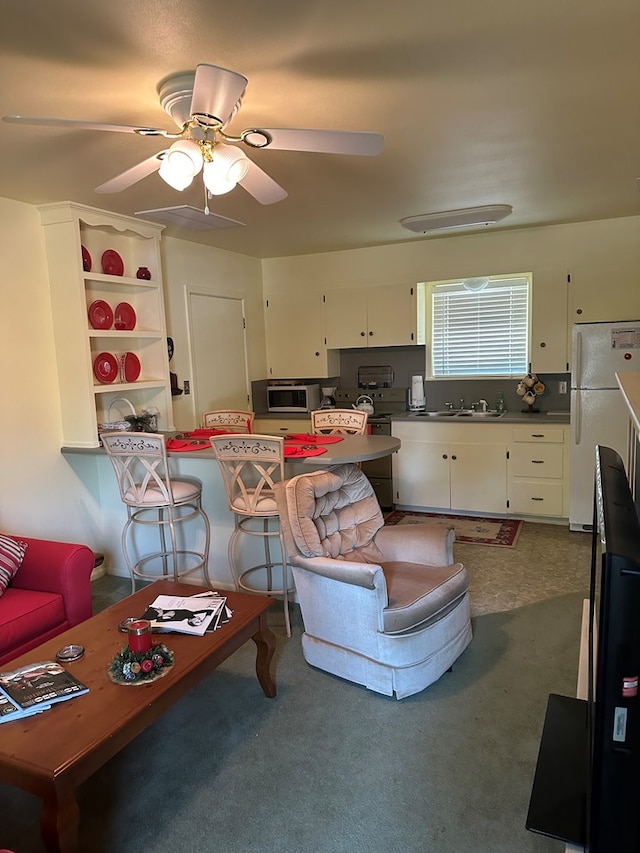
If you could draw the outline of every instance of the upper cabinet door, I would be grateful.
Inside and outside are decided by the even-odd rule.
[[[367,312],[368,332],[368,346],[394,346],[411,345],[416,343],[416,287],[405,285],[385,285],[368,288]]]
[[[381,286],[324,291],[324,317],[326,346],[330,349],[411,345],[416,343],[416,287],[409,285],[383,285]]]
[[[571,268],[571,304],[570,323],[583,322],[613,322],[621,320],[640,320],[640,294],[638,266],[632,258],[614,265],[575,267]]]
[[[566,268],[536,270],[533,275],[532,303],[531,342],[530,350],[531,370],[539,374],[564,372],[568,370],[570,340],[568,318],[568,272]]]
[[[337,374],[338,358],[329,357],[323,338],[321,301],[319,293],[316,289],[309,291],[303,287],[295,289],[268,288],[265,306],[265,319],[268,371],[268,378],[296,378],[323,377]]]

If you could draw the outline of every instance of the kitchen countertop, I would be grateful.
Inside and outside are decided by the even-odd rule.
[[[490,417],[486,418],[458,416],[453,417],[446,415],[440,417],[436,416],[425,416],[412,412],[401,412],[390,415],[391,421],[395,420],[427,423],[434,422],[439,423],[448,422],[457,424],[466,423],[476,424],[480,423],[501,424],[507,423],[514,424],[542,424],[546,426],[555,424],[566,425],[570,423],[570,411],[542,412],[530,414],[526,412],[513,412],[509,411],[499,417]]]

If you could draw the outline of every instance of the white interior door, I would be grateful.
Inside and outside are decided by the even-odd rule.
[[[224,408],[249,409],[250,396],[247,365],[243,298],[230,295],[222,295],[190,288],[187,293],[193,402],[197,421],[200,422],[201,414],[205,411]]]

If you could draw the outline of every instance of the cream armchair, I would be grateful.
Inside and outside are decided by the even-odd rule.
[[[453,562],[454,530],[427,524],[385,527],[379,505],[369,482],[358,466],[348,464],[303,474],[276,485],[275,491],[304,624],[302,639],[303,655],[309,664],[383,694],[402,698],[423,690],[448,670],[472,639],[467,573],[462,564]]]

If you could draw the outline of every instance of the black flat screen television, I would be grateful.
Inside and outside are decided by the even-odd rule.
[[[592,853],[638,853],[640,846],[640,700],[637,689],[640,672],[640,521],[620,454],[610,448],[597,445],[589,605],[589,653],[588,694],[586,700],[550,694],[526,823],[528,829],[580,846]]]

